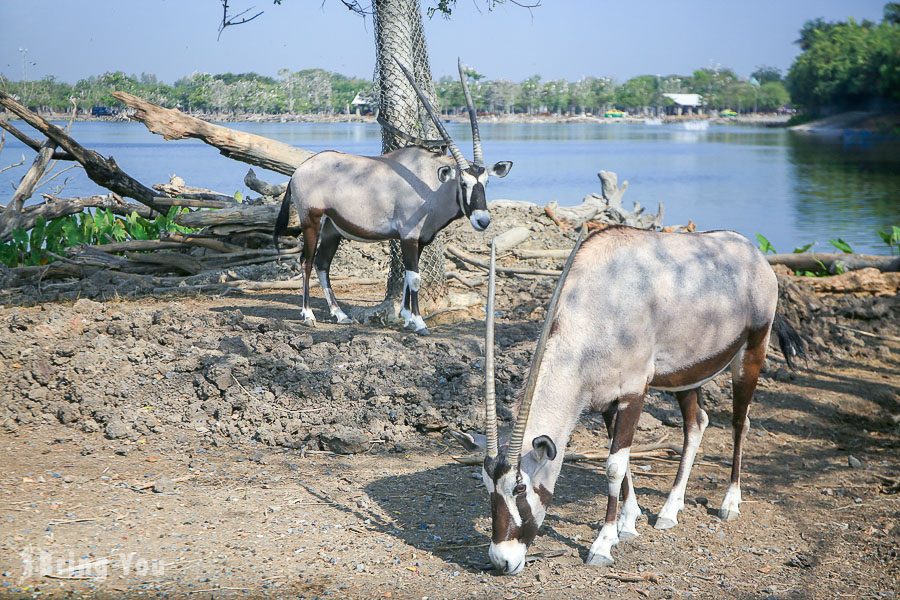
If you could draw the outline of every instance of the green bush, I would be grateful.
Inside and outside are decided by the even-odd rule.
[[[68,248],[83,245],[99,245],[130,240],[149,240],[158,239],[161,233],[167,231],[189,233],[194,230],[175,224],[175,217],[187,210],[172,206],[167,213],[158,215],[153,219],[144,218],[133,212],[127,217],[116,216],[108,209],[98,209],[92,213],[87,212],[55,219],[48,221],[40,217],[31,230],[15,229],[11,240],[0,245],[0,262],[9,267],[42,265],[52,262]]]

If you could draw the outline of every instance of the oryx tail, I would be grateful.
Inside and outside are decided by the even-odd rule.
[[[273,243],[276,251],[280,251],[278,243],[279,236],[286,232],[290,217],[291,193],[291,186],[288,185],[276,220],[273,232]]]

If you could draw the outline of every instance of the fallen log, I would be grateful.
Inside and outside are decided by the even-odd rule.
[[[256,176],[255,172],[251,167],[244,179],[244,184],[250,189],[264,196],[281,197],[286,191],[288,183],[281,184],[277,185],[271,184],[260,179]]]
[[[558,277],[562,271],[556,270],[525,268],[517,268],[496,266],[496,273],[515,275],[530,275],[551,276]],[[489,266],[488,260],[482,260],[451,245],[447,245],[445,249],[448,254],[466,263],[488,270]]]
[[[107,253],[147,251],[166,250],[183,248],[183,244],[175,242],[169,242],[157,240],[129,240],[127,241],[93,245],[85,245],[79,246],[69,249],[70,255],[76,255],[84,249],[88,248]]]
[[[227,225],[235,225],[243,228],[258,229],[269,231],[273,230],[279,207],[276,203],[271,205],[236,205],[232,207],[216,210],[191,212],[180,215],[175,219],[178,224],[187,227],[195,228],[212,227]],[[298,227],[299,223],[294,215],[294,222],[288,226]]]
[[[199,273],[203,270],[202,264],[195,259],[185,254],[167,251],[159,251],[151,253],[126,253],[126,257],[129,261],[137,263],[143,263],[162,266],[179,270],[191,275]]]
[[[66,133],[63,129],[48,122],[16,101],[7,93],[0,91],[0,106],[4,107],[43,134],[68,153],[83,166],[86,173],[92,181],[122,196],[130,197],[160,212],[165,212],[153,202],[157,194],[150,188],[144,185],[123,171],[112,157],[107,158],[92,150],[83,147]]]
[[[210,208],[217,209],[234,207],[237,204],[232,200],[228,201],[204,199],[186,198],[175,198],[159,196],[155,198],[155,202],[161,206],[171,207],[172,206],[194,208]]]
[[[299,165],[315,153],[261,136],[209,123],[186,114],[176,109],[167,109],[125,92],[115,91],[111,94],[134,111],[132,118],[141,122],[152,132],[161,135],[167,140],[194,138],[216,147],[224,156],[291,176]]]
[[[167,242],[172,242],[184,245],[201,247],[231,256],[245,250],[243,247],[213,238],[199,236],[195,236],[174,232],[165,231],[160,233],[160,240]]]
[[[849,271],[867,268],[876,268],[883,272],[893,272],[900,271],[900,257],[857,254],[833,253],[786,253],[766,255],[766,258],[771,265],[783,265],[795,271],[818,271],[824,267],[829,273],[836,273],[840,271]]]
[[[631,212],[622,207],[622,198],[628,187],[627,181],[619,185],[616,173],[608,171],[600,171],[597,176],[601,181],[602,194],[591,194],[585,197],[580,205],[569,207],[560,207],[556,202],[552,202],[545,207],[545,212],[559,227],[564,228],[563,220],[577,229],[586,222],[595,220],[610,224],[622,224],[639,228],[656,230],[661,227],[664,214],[664,208],[661,202],[656,215],[644,214],[645,209],[635,202]]]
[[[186,199],[197,200],[215,201],[232,205],[237,203],[236,199],[232,196],[212,190],[204,188],[200,188],[186,185],[184,179],[174,174],[168,183],[162,184],[155,184],[151,187],[169,197],[177,197]]]

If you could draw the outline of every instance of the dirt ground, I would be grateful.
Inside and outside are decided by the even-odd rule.
[[[461,452],[445,435],[446,428],[481,430],[481,316],[476,309],[431,323],[433,335],[422,338],[399,329],[321,324],[313,330],[299,325],[296,295],[280,293],[55,303],[0,308],[0,595],[16,597],[117,596],[424,598],[495,597],[754,598],[895,598],[900,587],[898,475],[900,439],[900,336],[898,298],[814,295],[797,283],[783,282],[782,308],[810,341],[811,358],[804,368],[790,373],[773,349],[751,411],[752,426],[745,453],[741,520],[723,524],[715,514],[727,486],[730,461],[730,388],[724,376],[703,387],[711,422],[689,485],[686,508],[677,529],[656,532],[651,526],[673,479],[677,463],[667,458],[635,460],[636,487],[644,515],[639,523],[640,537],[615,549],[616,565],[606,570],[581,564],[604,516],[606,486],[602,462],[567,463],[531,562],[519,577],[497,577],[486,562],[490,512],[477,467],[461,466],[450,457]],[[498,301],[498,395],[505,420],[514,391],[523,381],[551,282],[503,278]],[[655,395],[641,421],[638,442],[681,441],[680,419],[671,397]],[[600,450],[606,445],[600,417],[585,415],[569,449]],[[379,286],[335,286],[339,297],[358,307],[379,299]],[[324,315],[324,303],[317,295],[313,309]]]

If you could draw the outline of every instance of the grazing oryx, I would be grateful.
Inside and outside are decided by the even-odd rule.
[[[748,409],[764,359],[773,322],[786,358],[802,354],[801,339],[785,321],[775,315],[778,292],[776,277],[762,254],[747,240],[734,232],[667,234],[617,226],[580,238],[566,264],[549,306],[508,447],[499,447],[493,376],[493,250],[488,295],[485,371],[486,381],[486,453],[482,475],[490,494],[492,517],[491,563],[506,575],[523,570],[526,552],[546,514],[563,461],[564,449],[581,413],[589,407],[602,412],[611,440],[607,464],[608,498],[605,522],[587,557],[587,565],[612,565],[611,547],[638,534],[634,526],[640,514],[629,465],[630,447],[648,388],[674,391],[684,418],[684,449],[673,489],[657,519],[656,528],[674,527],[683,504],[686,483],[708,419],[699,402],[699,387],[731,365],[734,397],[733,406],[734,451],[731,481],[718,515],[726,521],[739,515],[742,444],[749,426]],[[476,445],[473,436],[455,434],[471,450]],[[617,521],[619,491],[625,503]]]
[[[330,265],[342,238],[366,242],[399,239],[405,271],[402,316],[406,325],[421,334],[429,333],[417,307],[420,282],[418,263],[421,252],[449,222],[465,215],[477,231],[484,231],[491,222],[486,203],[485,188],[490,174],[504,178],[513,166],[510,161],[497,162],[488,172],[485,166],[475,109],[460,61],[459,72],[467,104],[473,139],[473,163],[469,163],[447,132],[439,116],[406,67],[400,66],[439,131],[453,158],[418,147],[407,147],[376,157],[355,156],[333,151],[319,152],[299,166],[290,180],[275,227],[274,235],[276,247],[278,235],[286,230],[292,200],[298,213],[304,241],[304,276],[303,319],[308,324],[315,324],[315,318],[309,306],[309,279],[314,262],[332,316],[340,323],[351,321],[338,305],[329,280]]]

